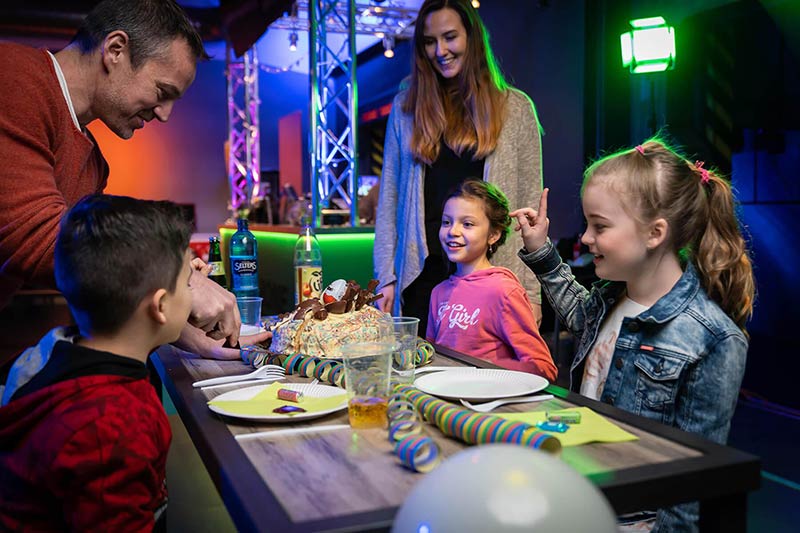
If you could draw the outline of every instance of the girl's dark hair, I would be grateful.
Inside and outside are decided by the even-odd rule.
[[[438,158],[440,146],[442,140],[459,155],[468,149],[474,149],[474,159],[483,159],[494,151],[503,125],[508,86],[499,68],[489,43],[489,34],[470,0],[425,0],[419,10],[413,39],[414,49],[410,81],[407,95],[402,107],[404,113],[414,113],[414,125],[411,142],[411,152],[417,160],[430,164]],[[432,13],[445,8],[453,9],[458,14],[467,34],[467,50],[463,57],[463,66],[454,86],[448,85],[434,68],[425,51],[424,27],[426,18]]]
[[[508,198],[496,185],[480,180],[474,179],[468,179],[455,188],[444,201],[454,198],[462,198],[481,201],[490,224],[490,231],[500,231],[500,237],[494,244],[490,245],[487,251],[487,258],[491,258],[500,246],[504,244],[510,231],[511,221]]]
[[[174,291],[189,243],[191,228],[179,206],[171,202],[138,200],[130,197],[97,194],[85,197],[72,208],[62,221],[55,249],[55,275],[57,287],[64,295],[82,331],[107,334],[116,332],[132,315],[143,299],[150,293],[161,288]]]
[[[701,163],[692,163],[659,138],[652,138],[639,146],[610,155],[593,163],[584,173],[583,191],[590,182],[598,177],[611,178],[625,199],[629,213],[643,224],[663,217],[669,225],[669,243],[676,254],[694,264],[704,290],[745,333],[745,324],[752,314],[755,295],[755,284],[751,263],[735,212],[735,201],[730,184],[715,171],[705,169]]]
[[[174,0],[104,0],[93,8],[84,20],[72,42],[77,44],[83,54],[89,53],[97,48],[108,34],[117,30],[125,31],[129,38],[131,67],[137,69],[149,59],[163,57],[170,43],[177,38],[185,38],[196,59],[207,60],[209,57],[205,51],[201,37],[184,12]]]

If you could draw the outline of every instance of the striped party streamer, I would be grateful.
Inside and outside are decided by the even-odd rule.
[[[435,351],[432,345],[428,342],[420,339],[417,343],[417,346],[415,358],[415,367],[423,366],[429,364],[432,360],[433,356],[435,355]]]
[[[440,462],[440,451],[438,445],[430,437],[413,434],[410,434],[396,442],[394,450],[396,454],[404,465],[413,470],[419,472],[427,472],[433,469]]]
[[[422,433],[422,425],[417,414],[416,407],[403,394],[395,393],[389,399],[387,407],[387,414],[389,425],[389,441],[396,442],[410,435]]]
[[[401,440],[410,435],[420,434],[422,431],[422,425],[416,420],[395,420],[389,423],[389,440],[396,443],[396,442]]]
[[[405,386],[397,386],[394,391],[405,396],[417,409],[427,421],[432,422],[446,435],[457,438],[469,444],[480,444],[502,442],[522,445],[556,454],[561,451],[561,444],[557,437],[538,430],[535,426],[519,422],[506,420],[498,416],[475,412],[462,408],[421,392],[413,387]]]
[[[396,393],[390,397],[387,409],[387,415],[389,419],[389,426],[388,435],[389,441],[394,443],[394,452],[404,466],[417,472],[427,472],[434,468],[440,460],[440,450],[438,444],[431,438],[422,434],[422,424],[418,417],[416,408],[413,403],[408,400],[404,394]]]
[[[284,368],[287,375],[292,374],[310,378],[315,378],[322,382],[344,388],[345,386],[343,365],[340,361],[309,356],[297,353],[293,354],[277,354],[255,345],[241,347],[241,356],[245,363],[257,368],[266,364],[275,364]],[[423,366],[431,362],[435,352],[431,344],[423,340],[418,340],[415,358],[416,366]]]

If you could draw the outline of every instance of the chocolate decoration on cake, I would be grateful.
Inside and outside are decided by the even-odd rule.
[[[303,318],[309,311],[313,309],[317,306],[322,306],[316,298],[311,298],[305,300],[300,303],[296,311],[294,316],[294,320],[303,320]]]
[[[347,302],[344,300],[339,300],[332,303],[326,305],[327,310],[331,313],[340,315],[346,313]]]
[[[270,351],[280,354],[301,354],[324,358],[329,357],[339,357],[343,345],[352,342],[380,341],[382,334],[382,325],[387,315],[369,304],[384,296],[380,294],[376,295],[371,294],[380,283],[376,280],[371,280],[367,289],[363,289],[354,281],[335,280],[322,294],[325,302],[315,298],[305,300],[292,312],[281,314],[278,322],[269,327],[273,334],[271,341]]]

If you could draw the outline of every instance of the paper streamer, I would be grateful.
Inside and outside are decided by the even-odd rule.
[[[389,440],[392,442],[396,442],[401,440],[410,435],[420,434],[422,431],[422,427],[416,419],[414,420],[396,420],[390,423],[389,428]]]
[[[429,437],[417,435],[409,435],[396,442],[394,449],[395,453],[404,465],[413,470],[419,472],[427,472],[433,469],[440,461],[440,452],[437,444]]]
[[[287,375],[292,374],[310,378],[316,378],[321,382],[345,388],[344,371],[343,364],[339,361],[298,354],[277,354],[255,345],[243,346],[240,351],[243,361],[257,368],[266,364],[274,364],[284,367]],[[426,341],[418,340],[415,358],[415,366],[423,366],[430,363],[435,353],[432,345]]]
[[[417,344],[417,351],[415,359],[415,366],[423,366],[429,364],[435,354],[435,351],[432,345],[428,341],[419,340]]]
[[[542,450],[555,454],[561,451],[561,443],[557,438],[547,433],[539,431],[535,426],[519,422],[509,421],[497,416],[480,413],[459,407],[429,395],[409,386],[398,386],[395,390],[406,397],[417,409],[426,420],[435,424],[445,435],[457,438],[469,444],[480,444],[501,442],[516,444]]]
[[[394,443],[394,451],[404,466],[418,472],[427,472],[434,468],[440,460],[440,450],[437,444],[429,437],[422,435],[422,425],[417,413],[417,410],[413,403],[408,400],[404,394],[395,393],[390,399],[387,410],[389,420],[388,439]]]

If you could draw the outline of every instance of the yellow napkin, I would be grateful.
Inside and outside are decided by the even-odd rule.
[[[330,410],[346,404],[347,400],[346,392],[342,389],[341,394],[325,397],[313,397],[305,395],[299,403],[277,399],[277,391],[281,388],[291,388],[285,384],[274,382],[249,400],[212,400],[207,402],[232,414],[257,416],[272,415],[279,416],[279,412],[274,414],[273,409],[286,405],[301,407],[308,413]],[[293,414],[285,414],[280,416],[291,417]]]
[[[551,432],[545,432],[555,436],[561,441],[562,447],[573,446],[595,442],[620,442],[638,440],[636,436],[628,432],[586,407],[577,407],[556,411],[550,411],[551,414],[562,412],[580,412],[582,421],[578,424],[569,424],[569,428],[565,433]],[[512,413],[499,413],[495,415],[508,420],[518,421],[533,425],[546,420],[545,411],[534,411],[536,412]]]

